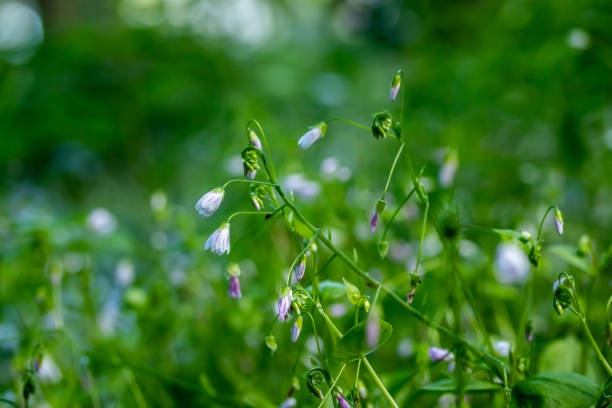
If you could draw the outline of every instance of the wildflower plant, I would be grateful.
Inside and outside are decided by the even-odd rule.
[[[230,255],[230,221],[236,216],[263,217],[267,220],[279,221],[301,243],[300,250],[284,261],[287,267],[283,276],[279,277],[275,313],[268,316],[272,326],[265,340],[266,347],[273,353],[291,347],[305,349],[304,337],[313,336],[316,350],[307,363],[295,364],[287,379],[295,378],[287,396],[278,395],[280,406],[307,405],[350,407],[369,406],[408,406],[406,394],[396,395],[370,361],[370,355],[381,348],[392,335],[394,325],[401,325],[402,321],[387,322],[380,318],[381,302],[391,302],[430,331],[429,346],[423,354],[433,367],[447,362],[446,375],[451,378],[422,388],[427,392],[454,394],[456,406],[466,406],[466,395],[483,392],[491,394],[494,405],[509,407],[513,404],[522,404],[531,397],[537,384],[558,381],[571,383],[571,379],[534,375],[534,323],[530,319],[535,277],[544,257],[543,226],[549,214],[554,214],[554,227],[560,237],[564,232],[563,215],[555,204],[547,208],[534,235],[528,231],[496,228],[463,221],[452,200],[433,200],[424,180],[425,169],[416,167],[409,151],[405,103],[408,90],[401,69],[392,78],[389,96],[391,104],[399,97],[401,106],[373,114],[371,126],[343,118],[327,119],[312,126],[296,142],[301,149],[315,148],[327,138],[340,137],[332,123],[339,122],[358,128],[382,143],[395,143],[396,149],[381,196],[372,197],[372,210],[369,222],[370,234],[376,234],[379,223],[386,224],[375,240],[380,258],[373,262],[386,263],[392,238],[389,233],[401,210],[411,200],[420,209],[421,225],[414,264],[406,273],[405,284],[384,281],[362,267],[357,250],[347,253],[336,244],[329,229],[319,226],[316,218],[307,217],[298,199],[282,188],[276,173],[269,142],[261,124],[255,120],[248,121],[246,147],[241,153],[244,169],[244,179],[233,179],[203,196],[196,205],[196,211],[208,218],[220,207],[225,190],[233,183],[249,183],[249,198],[255,211],[234,211],[207,240],[204,248],[221,255]],[[465,231],[496,235],[500,240],[495,256],[497,278],[500,285],[517,285],[523,292],[523,300],[513,339],[496,337],[498,341],[492,342],[493,329],[487,326],[470,287],[466,282],[459,254],[460,238]],[[423,275],[423,248],[428,229],[434,232],[443,249],[438,259],[446,265],[449,299],[447,318],[431,317],[413,305],[428,277]],[[570,275],[562,274],[553,286],[553,308],[560,316],[567,310],[577,316],[606,373],[612,377],[612,371],[591,332],[577,298],[575,281]],[[352,327],[342,330],[330,312],[329,296],[331,292],[344,295],[353,308]],[[408,174],[411,184],[409,192],[390,211],[386,196],[395,174],[401,167]],[[447,150],[440,182],[443,188],[451,188],[458,165],[458,151],[453,148]],[[238,266],[229,264],[230,285],[229,295],[237,299],[249,291],[249,287],[240,288]],[[341,280],[328,279],[326,268],[332,263],[341,263],[345,272]],[[291,395],[302,383],[310,393],[311,402]],[[473,316],[474,326],[467,330],[464,324],[463,308]],[[276,341],[282,332],[290,333],[291,345]],[[592,247],[583,242],[583,253],[592,255]],[[544,399],[553,397],[542,393]]]

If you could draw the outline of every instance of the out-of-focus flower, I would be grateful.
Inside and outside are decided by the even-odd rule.
[[[378,344],[380,337],[380,324],[378,320],[370,317],[366,324],[366,340],[368,347],[372,348]]]
[[[307,180],[302,174],[298,173],[294,173],[289,175],[284,179],[282,184],[284,189],[288,191],[292,191],[298,196],[303,199],[310,200],[316,197],[319,193],[321,189],[319,184],[315,181]]]
[[[292,325],[291,338],[292,342],[295,343],[298,339],[300,335],[302,328],[303,324],[303,320],[302,315],[298,316],[293,326]]]
[[[298,281],[302,279],[305,273],[306,267],[306,258],[307,257],[303,256],[299,264],[296,266],[295,271],[295,276]]]
[[[454,354],[448,350],[442,348],[434,347],[430,347],[429,350],[429,358],[434,362],[438,362],[442,361],[447,362],[452,361],[454,358]]]
[[[239,277],[241,273],[239,266],[235,263],[231,263],[227,268],[227,272],[230,277],[229,281],[230,283],[228,294],[232,297],[237,298],[241,298],[241,289],[240,284]]]
[[[499,341],[493,344],[493,348],[498,355],[502,357],[508,357],[510,353],[511,346],[509,342],[505,341]]]
[[[439,183],[442,187],[446,188],[450,186],[453,182],[459,164],[458,157],[457,153],[455,149],[450,149],[447,153],[444,159],[444,161],[439,171],[438,178]]]
[[[321,138],[325,136],[327,128],[327,124],[324,122],[322,122],[312,127],[299,139],[298,144],[303,150],[307,149],[311,146],[317,141]]]
[[[87,225],[96,233],[100,235],[107,235],[111,233],[116,229],[117,223],[115,218],[109,211],[104,208],[96,208],[90,212],[87,218]]]
[[[167,203],[167,198],[166,194],[162,191],[157,191],[152,194],[150,198],[150,202],[151,208],[155,211],[161,211],[166,207]]]
[[[286,286],[280,290],[280,293],[277,306],[278,312],[278,317],[280,321],[286,321],[288,317],[288,313],[291,306],[292,298],[292,291],[290,287]]]
[[[230,224],[227,222],[225,222],[216,230],[213,233],[208,239],[205,244],[204,249],[206,250],[210,250],[218,255],[229,254],[230,250]]]
[[[502,243],[497,248],[495,256],[495,263],[496,275],[499,282],[503,284],[523,283],[528,277],[530,265],[529,260],[523,251],[516,245],[509,243]]]
[[[335,395],[338,402],[339,407],[344,408],[351,408],[350,404],[348,403],[340,393],[336,392],[336,394]]]
[[[195,206],[195,210],[201,215],[205,217],[210,217],[220,206],[224,196],[224,190],[222,187],[218,187],[203,195],[197,202]]]
[[[295,398],[291,397],[287,399],[278,407],[281,408],[292,408],[296,406],[297,406],[297,401]]]
[[[55,384],[61,381],[62,377],[62,373],[60,368],[55,362],[49,355],[45,355],[42,360],[38,373],[38,377],[42,382],[51,383]]]
[[[125,287],[131,285],[134,279],[134,267],[132,263],[128,260],[124,259],[119,262],[116,267],[115,272],[115,279],[118,284]]]
[[[386,207],[386,201],[379,199],[376,204],[370,220],[370,230],[372,234],[374,233],[380,218],[380,213],[381,215]]]

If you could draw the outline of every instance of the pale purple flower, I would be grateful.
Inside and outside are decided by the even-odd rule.
[[[244,175],[244,177],[250,180],[254,180],[255,177],[257,172],[256,170],[250,170],[250,171],[245,168]]]
[[[295,274],[296,278],[298,281],[302,279],[305,273],[306,267],[306,259],[303,257],[300,263],[296,266],[295,270]]]
[[[370,230],[373,235],[374,233],[376,228],[379,220],[379,215],[376,209],[374,209],[370,221]]]
[[[502,243],[497,248],[495,256],[495,266],[497,279],[500,283],[505,284],[523,283],[528,277],[530,266],[528,258],[522,250],[516,245],[509,243]]]
[[[448,350],[442,348],[434,347],[430,347],[429,350],[429,358],[434,362],[444,361],[447,362],[452,361],[454,358],[454,354]]]
[[[398,72],[394,77],[391,85],[390,92],[390,97],[391,103],[395,101],[399,92],[401,85],[401,76]]]
[[[299,139],[298,144],[303,150],[307,149],[311,146],[317,141],[325,135],[327,127],[326,122],[321,123],[312,127]]]
[[[219,207],[223,199],[224,195],[224,188],[218,187],[203,195],[197,202],[195,206],[195,210],[201,215],[205,217],[210,217]]]
[[[296,343],[300,335],[302,328],[303,324],[303,320],[302,315],[298,316],[292,327],[291,335],[291,339],[293,343]]]
[[[287,399],[278,407],[281,408],[292,408],[296,406],[297,406],[297,401],[295,398],[291,397]]]
[[[252,195],[251,197],[251,201],[253,206],[257,211],[261,211],[261,205],[260,200],[256,195]]]
[[[338,401],[338,403],[339,407],[344,408],[351,408],[350,404],[348,403],[340,393],[336,393],[335,395]]]
[[[511,346],[509,342],[505,341],[499,341],[493,344],[493,348],[498,355],[502,357],[508,357],[510,353]]]
[[[239,278],[236,276],[230,276],[230,284],[228,292],[229,296],[233,297],[234,298],[241,298],[242,294],[241,295],[241,290]]]
[[[116,229],[117,223],[115,218],[107,209],[103,208],[96,208],[91,211],[87,218],[87,223],[89,227],[96,233],[100,235],[107,235],[111,233]]]
[[[216,230],[213,233],[208,239],[205,244],[204,249],[206,250],[210,250],[218,255],[229,254],[230,250],[230,223],[225,222]]]
[[[260,140],[256,134],[251,130],[248,132],[248,136],[249,142],[252,146],[261,151],[262,149],[262,144]]]
[[[560,237],[563,233],[564,227],[564,223],[561,211],[559,209],[555,209],[555,216],[554,220],[556,231]]]
[[[291,288],[287,286],[281,289],[278,301],[277,310],[278,308],[278,317],[280,321],[286,321],[288,317],[288,313],[291,306],[292,298],[292,292]]]

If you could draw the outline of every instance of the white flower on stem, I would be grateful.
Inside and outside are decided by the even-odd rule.
[[[497,354],[501,357],[508,357],[510,353],[511,347],[510,343],[506,341],[499,341],[494,344],[493,343],[493,348]]]
[[[291,287],[287,286],[281,289],[279,297],[277,306],[278,312],[278,317],[280,321],[286,321],[288,317],[288,313],[291,306],[292,298],[292,292]]]
[[[327,124],[324,122],[322,122],[312,127],[299,139],[298,144],[303,150],[307,149],[326,134]]]
[[[454,360],[454,354],[450,351],[442,348],[434,347],[430,347],[428,352],[430,360],[434,362],[438,362],[442,361],[447,362]]]
[[[520,248],[514,244],[508,243],[502,243],[497,248],[495,256],[495,266],[497,279],[500,283],[505,284],[523,283],[528,277],[530,265],[528,258]]]
[[[210,217],[219,207],[223,199],[224,195],[224,190],[222,187],[218,187],[203,195],[197,202],[195,206],[195,210],[201,215],[205,217]]]
[[[218,229],[213,232],[206,242],[204,248],[206,250],[210,250],[218,255],[229,254],[230,250],[230,225],[228,222],[224,222]]]
[[[555,219],[554,219],[556,231],[560,237],[563,234],[564,228],[564,223],[561,211],[557,208],[555,210]]]

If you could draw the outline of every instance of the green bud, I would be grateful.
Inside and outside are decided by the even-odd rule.
[[[241,271],[238,264],[234,263],[230,263],[227,268],[227,272],[229,276],[239,277],[241,275]]]
[[[277,350],[278,346],[274,335],[271,334],[265,338],[265,343],[266,345],[271,351],[273,353]]]
[[[379,241],[378,244],[378,251],[381,258],[385,258],[388,253],[389,247],[389,242],[386,240],[382,241]]]
[[[346,288],[347,295],[349,300],[352,304],[357,305],[360,299],[360,290],[354,285],[343,278],[343,281]]]
[[[361,296],[360,296],[358,305],[360,309],[364,310],[366,313],[369,312],[371,305],[369,301],[369,297],[364,295],[363,295]]]
[[[381,112],[373,115],[372,131],[373,135],[376,139],[386,138],[393,125],[392,115],[387,112]]]
[[[387,203],[385,200],[381,199],[377,200],[375,208],[376,208],[376,213],[380,215],[381,214],[383,213],[386,207]]]

